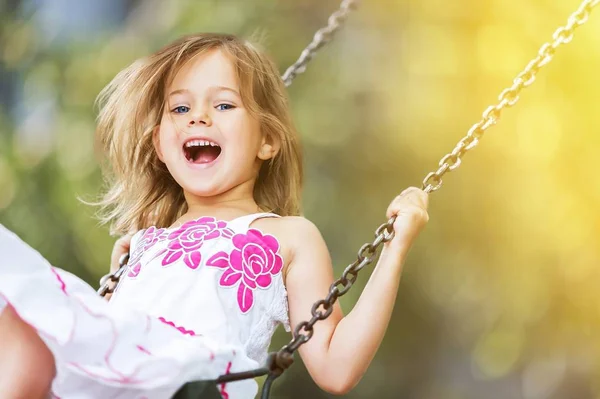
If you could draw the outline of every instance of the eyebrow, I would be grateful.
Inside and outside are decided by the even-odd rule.
[[[233,93],[239,97],[240,95],[238,91],[232,88],[231,88],[224,86],[211,86],[210,88],[209,86],[209,91],[228,91]],[[170,97],[177,94],[182,94],[191,93],[190,90],[186,89],[179,89],[173,91],[169,94],[169,98]]]

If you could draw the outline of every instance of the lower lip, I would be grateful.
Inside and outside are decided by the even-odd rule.
[[[213,161],[205,163],[195,163],[191,161],[184,157],[188,166],[194,169],[204,169],[212,167],[220,158],[222,154],[222,151]]]

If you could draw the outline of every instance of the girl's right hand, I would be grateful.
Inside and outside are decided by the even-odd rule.
[[[115,242],[111,256],[110,273],[114,273],[120,268],[119,261],[124,254],[128,253],[130,249],[130,245],[132,234],[128,234],[121,237]]]

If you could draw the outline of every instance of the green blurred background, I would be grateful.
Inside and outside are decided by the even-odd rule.
[[[600,398],[600,179],[598,175],[600,147],[600,8],[569,45],[560,49],[554,61],[542,70],[536,83],[524,92],[518,106],[505,112],[501,121],[465,159],[463,166],[445,178],[444,187],[431,197],[430,222],[409,257],[391,325],[380,350],[363,380],[347,398],[490,399]],[[385,218],[385,209],[393,197],[409,185],[418,185],[496,98],[579,4],[578,0],[397,0],[364,1],[332,44],[323,49],[290,89],[292,109],[303,140],[306,164],[305,215],[319,226],[332,252],[337,275],[355,258],[355,252]],[[339,4],[338,0],[218,0],[0,0],[0,222],[13,230],[57,266],[74,272],[95,286],[99,276],[107,272],[113,240],[93,217],[94,210],[80,203],[76,197],[95,198],[102,184],[94,144],[94,97],[122,67],[184,34],[199,31],[221,31],[247,36],[259,29],[283,73]],[[328,398],[312,382],[300,361],[276,383],[274,398]],[[351,310],[370,271],[364,270],[355,289],[341,300],[345,312]],[[272,341],[275,349],[290,338],[281,330]]]

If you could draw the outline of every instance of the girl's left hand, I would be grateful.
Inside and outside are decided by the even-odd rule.
[[[124,254],[128,253],[130,249],[130,245],[132,234],[128,234],[119,238],[115,243],[112,251],[111,258],[110,273],[115,273],[120,267],[119,263],[120,259]]]
[[[396,219],[394,223],[394,228],[395,236],[386,246],[396,247],[406,252],[409,250],[417,236],[423,230],[429,219],[427,211],[429,199],[427,193],[420,189],[415,187],[409,187],[392,201],[387,210],[386,215],[388,219],[396,214]]]

